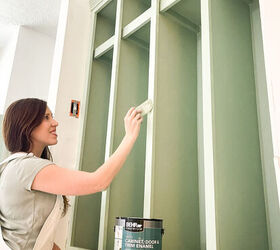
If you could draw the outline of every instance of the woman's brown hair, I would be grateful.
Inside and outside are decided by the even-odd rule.
[[[22,152],[30,152],[31,147],[32,143],[31,138],[31,134],[34,129],[40,125],[44,118],[47,107],[47,103],[43,100],[35,98],[28,98],[24,99],[21,99],[12,103],[6,111],[3,122],[3,135],[5,144],[7,148],[11,153]],[[41,158],[50,160],[52,161],[51,153],[48,147],[45,147],[42,153]],[[69,202],[65,195],[63,196],[64,204],[64,215],[69,207]]]

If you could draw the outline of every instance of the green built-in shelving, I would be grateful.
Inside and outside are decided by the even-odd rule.
[[[91,2],[92,14],[92,43],[90,52],[89,78],[84,101],[87,105],[87,114],[83,124],[79,165],[81,170],[93,172],[116,150],[124,135],[123,119],[128,109],[139,104],[148,98],[154,102],[154,110],[144,118],[139,137],[123,168],[107,190],[101,193],[76,198],[69,239],[68,249],[114,250],[114,225],[116,216],[128,216],[163,219],[165,231],[163,238],[163,250],[280,250],[280,213],[276,184],[270,171],[272,167],[269,152],[269,138],[265,118],[269,110],[265,105],[267,94],[263,89],[266,84],[259,4],[256,0],[100,0]]]

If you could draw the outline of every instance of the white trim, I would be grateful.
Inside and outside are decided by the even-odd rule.
[[[147,115],[147,128],[146,151],[145,174],[144,206],[143,217],[146,218],[151,218],[153,215],[153,202],[152,204],[153,196],[152,198],[153,190],[153,176],[154,154],[154,146],[155,126],[156,108],[151,112]],[[157,71],[157,63],[158,37],[159,15],[159,0],[151,0],[151,16],[150,39],[150,44],[149,67],[149,77],[148,94],[148,98],[152,100],[154,104],[154,107],[156,107],[156,99]]]
[[[211,87],[212,79],[212,72],[211,49],[211,23],[210,12],[211,14],[210,4],[211,0],[201,0],[201,57],[203,58],[202,63],[202,105],[203,135],[203,155],[204,177],[205,199],[205,212],[206,242],[206,249],[211,250],[217,250],[217,245],[216,220],[215,195],[214,168],[214,159],[213,138],[212,115],[212,91]]]
[[[109,158],[112,152],[113,145],[114,129],[114,123],[116,100],[117,94],[118,72],[119,61],[120,53],[120,49],[122,25],[123,0],[118,0],[117,4],[116,13],[116,18],[113,55],[112,64],[111,84],[110,93],[109,108],[108,117],[107,134],[106,139],[105,158],[105,162]],[[99,237],[98,246],[98,250],[106,250],[108,221],[109,203],[109,195],[110,189],[108,188],[107,190],[102,192],[101,210],[100,219]]]
[[[202,123],[203,115],[203,111],[202,106],[203,108],[202,89],[202,68],[201,45],[201,33],[198,33],[197,36],[197,141],[198,163],[198,172],[199,194],[199,211],[200,233],[200,250],[206,250],[206,229],[205,206],[205,185],[204,167],[203,138],[203,121]]]
[[[160,11],[163,12],[167,11],[169,9],[182,0],[161,0],[160,7]]]
[[[150,21],[151,17],[151,8],[147,10],[123,28],[123,36],[122,36],[124,39],[128,37],[132,34],[138,30]]]
[[[113,48],[114,42],[115,37],[113,36],[110,38],[102,44],[95,49],[94,54],[94,58],[96,59],[100,57],[110,50],[111,49]]]
[[[67,25],[68,15],[69,4],[69,0],[64,0],[66,1],[61,1],[59,18],[56,36],[56,40],[55,45],[52,66],[50,84],[48,96],[48,105],[51,110],[55,111],[57,95],[58,91],[59,81],[62,61],[64,48],[65,37]]]

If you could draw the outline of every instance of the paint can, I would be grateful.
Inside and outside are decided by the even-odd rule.
[[[114,250],[150,250],[148,249],[161,250],[162,248],[162,236],[164,232],[163,225],[163,221],[160,219],[148,219],[132,217],[116,217],[115,225],[114,227],[115,237],[114,246]]]

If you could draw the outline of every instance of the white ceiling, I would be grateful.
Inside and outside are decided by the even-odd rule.
[[[0,23],[10,25],[22,25],[27,26],[33,29],[51,36],[55,37],[56,33],[57,26],[59,14],[61,0],[0,0]]]

